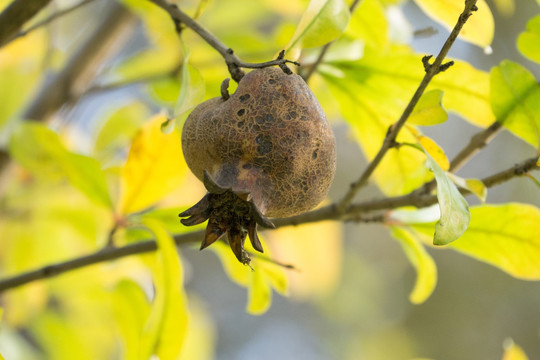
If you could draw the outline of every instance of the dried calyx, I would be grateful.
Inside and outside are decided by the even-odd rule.
[[[197,225],[209,219],[201,249],[205,248],[226,234],[232,250],[240,262],[248,265],[250,260],[244,248],[245,239],[248,235],[255,250],[264,252],[257,234],[257,226],[274,227],[268,217],[283,217],[295,215],[311,209],[320,203],[327,193],[335,172],[335,139],[320,105],[301,77],[293,74],[288,75],[278,68],[266,68],[253,71],[244,76],[234,94],[228,95],[226,81],[222,87],[222,97],[209,99],[195,108],[185,122],[182,137],[182,145],[186,161],[191,170],[204,184],[208,192],[196,205],[180,214],[184,226]]]

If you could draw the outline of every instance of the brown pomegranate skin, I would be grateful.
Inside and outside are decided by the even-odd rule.
[[[205,169],[212,179],[222,188],[231,188],[234,193],[250,193],[249,197],[262,214],[269,217],[287,217],[312,209],[324,199],[332,182],[336,167],[335,138],[322,109],[314,95],[301,77],[295,74],[287,75],[280,68],[270,67],[252,71],[242,78],[235,93],[226,100],[222,97],[209,99],[195,108],[185,122],[182,135],[182,146],[187,165],[202,182]]]

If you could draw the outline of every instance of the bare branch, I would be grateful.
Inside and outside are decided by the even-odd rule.
[[[169,3],[165,0],[149,0],[169,13],[175,24],[181,23],[194,31],[220,54],[224,59],[227,65],[232,78],[238,83],[244,75],[244,72],[240,68],[263,68],[273,66],[280,66],[283,70],[287,72],[286,64],[291,63],[298,65],[298,63],[283,58],[283,51],[276,60],[260,63],[249,63],[242,61],[239,57],[234,54],[233,50],[226,45],[214,35],[181,10],[175,5]]]
[[[502,123],[496,121],[485,129],[474,135],[470,140],[469,144],[465,147],[454,157],[450,163],[449,172],[455,172],[460,168],[482,149],[499,133],[502,128]]]
[[[429,62],[430,56],[422,58],[426,73],[413,96],[404,110],[400,118],[391,128],[377,154],[362,174],[358,181],[352,184],[350,189],[339,204],[338,207],[340,211],[344,212],[351,203],[360,189],[367,184],[368,180],[382,160],[387,152],[395,143],[396,138],[399,132],[409,117],[421,96],[434,76],[438,73],[447,69],[449,65],[442,63],[451,47],[457,38],[463,26],[471,15],[473,11],[476,11],[476,0],[466,0],[465,7],[452,31],[436,58],[432,65]]]
[[[364,202],[350,206],[346,213],[340,212],[336,204],[331,205],[293,217],[272,220],[276,227],[292,226],[326,220],[339,220],[363,222],[383,222],[385,218],[379,213],[373,215],[369,212],[392,209],[405,206],[425,207],[436,203],[438,198],[434,195],[420,194],[414,191],[406,195]],[[157,250],[156,241],[148,240],[121,247],[107,247],[89,255],[42,267],[38,269],[0,280],[0,293],[6,290],[27,284],[31,282],[51,277],[87,266],[128,256]],[[537,164],[538,160],[536,156],[513,166],[508,169],[482,179],[485,185],[489,188],[507,181],[515,177],[526,176],[529,171],[540,169]],[[197,231],[176,236],[174,240],[177,245],[199,242],[204,235],[204,231]],[[464,195],[470,192],[462,189]]]

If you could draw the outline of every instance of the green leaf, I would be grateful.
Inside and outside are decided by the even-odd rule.
[[[168,233],[163,229],[157,220],[145,219],[144,224],[155,235],[158,247],[158,263],[154,270],[155,297],[153,301],[149,319],[144,330],[141,344],[143,351],[142,359],[149,359],[154,354],[161,359],[173,359],[177,358],[181,350],[186,331],[188,317],[186,299],[183,287],[183,271],[174,241]]]
[[[105,116],[97,131],[94,145],[93,154],[103,165],[108,167],[126,159],[119,158],[119,154],[124,153],[135,135],[149,115],[149,110],[145,105],[135,102],[128,105],[124,106]]]
[[[417,277],[415,285],[409,297],[410,301],[415,304],[420,304],[426,301],[435,289],[437,282],[437,270],[436,265],[433,259],[426,250],[423,245],[408,229],[400,227],[391,227],[391,235],[400,242],[407,257],[417,272]]]
[[[388,21],[387,21],[384,8],[379,0],[363,0],[354,12],[345,33],[349,36],[363,40],[369,46],[379,49],[384,49],[389,45],[388,30]]]
[[[437,196],[441,214],[440,219],[435,227],[435,232],[433,242],[434,245],[446,245],[456,240],[461,237],[468,227],[471,215],[470,214],[467,203],[454,184],[431,156],[426,152],[429,163],[434,173],[437,184]]]
[[[472,16],[467,21],[460,34],[460,38],[470,42],[483,48],[487,48],[492,42],[494,34],[494,21],[493,16],[488,6],[484,0],[478,0],[476,4],[478,10],[474,12]],[[457,22],[459,16],[464,9],[464,1],[448,0],[415,0],[415,3],[430,17],[444,26],[449,30],[453,28]]]
[[[540,63],[540,15],[538,15],[527,22],[526,31],[520,34],[517,40],[517,46],[521,53],[528,58],[536,62]]]
[[[491,70],[491,92],[490,96],[492,109],[498,120],[515,135],[536,147],[540,147],[540,106],[540,88],[533,74],[532,74],[520,64],[505,60]]]
[[[344,0],[311,0],[306,10],[302,16],[295,32],[292,38],[286,48],[290,58],[297,58],[301,49],[320,46],[325,44],[335,39],[341,35],[347,26],[350,18],[350,13],[347,5]]]
[[[427,126],[439,124],[444,122],[447,120],[448,116],[445,110],[442,106],[443,91],[435,89],[424,93],[415,107],[407,122],[411,124]]]
[[[11,155],[21,165],[38,177],[57,180],[62,177],[66,177],[72,185],[81,191],[91,199],[108,207],[112,206],[107,187],[105,177],[98,162],[92,158],[70,152],[64,147],[56,133],[42,124],[36,123],[22,123],[11,137],[9,147]]]

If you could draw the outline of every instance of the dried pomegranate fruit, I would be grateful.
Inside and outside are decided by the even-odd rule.
[[[294,74],[288,75],[278,68],[265,68],[252,71],[242,78],[235,93],[229,96],[226,90],[227,81],[222,88],[223,97],[209,99],[196,107],[186,120],[182,135],[182,145],[185,158],[190,169],[204,184],[208,192],[199,203],[179,215],[183,224],[189,226],[209,220],[201,249],[205,248],[227,233],[229,243],[238,260],[245,264],[249,264],[249,258],[244,249],[244,241],[248,234],[254,249],[263,252],[257,233],[257,224],[266,227],[274,227],[268,217],[287,217],[312,209],[324,199],[333,179],[336,166],[335,139],[324,113],[314,95],[300,76]]]

